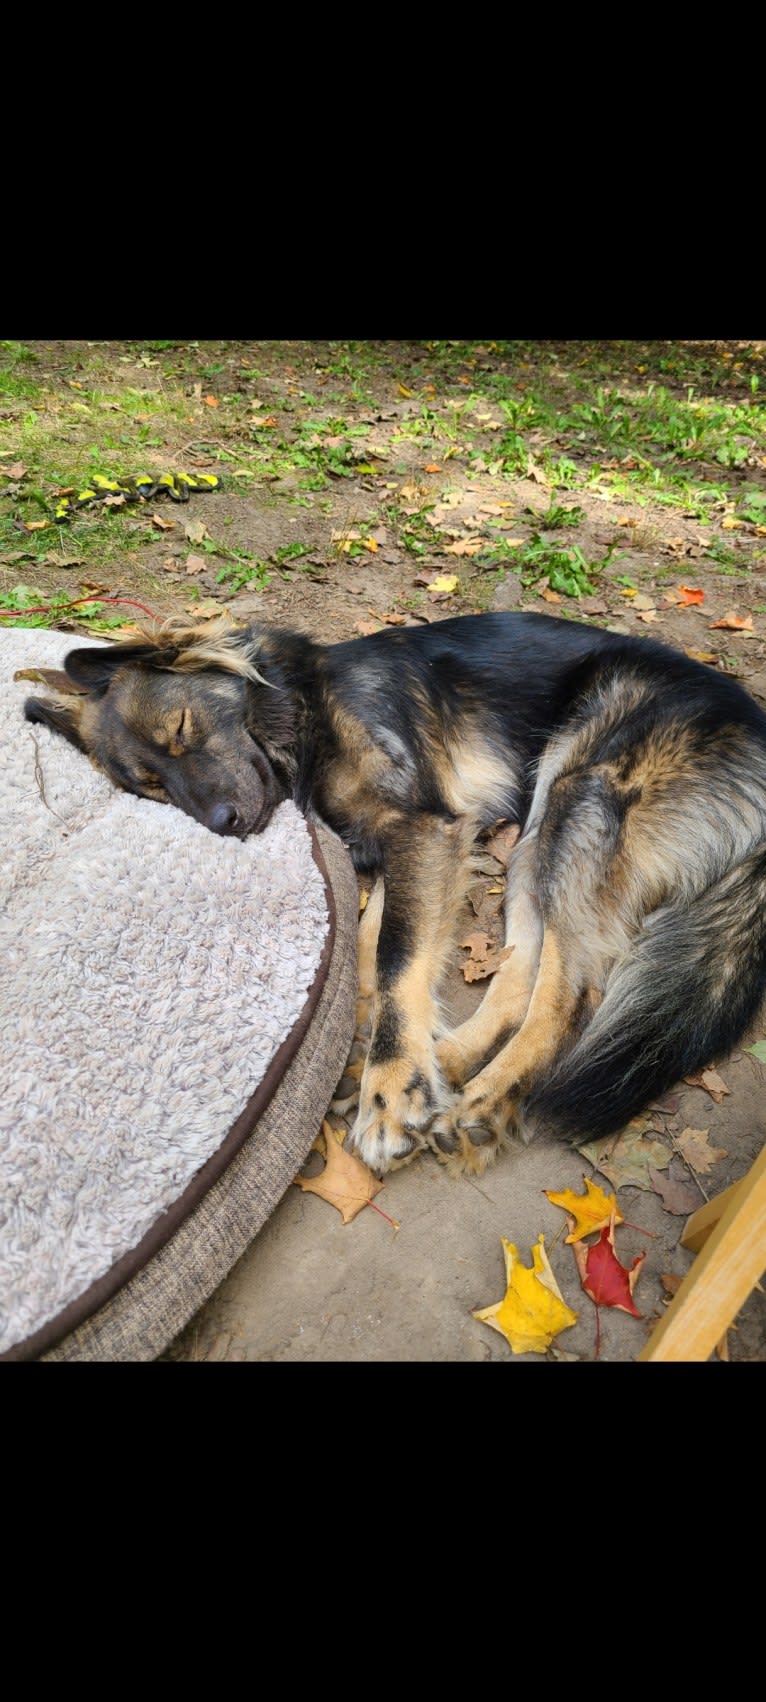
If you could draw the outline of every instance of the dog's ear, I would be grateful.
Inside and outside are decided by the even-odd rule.
[[[123,644],[103,648],[82,648],[69,651],[63,660],[66,673],[73,682],[89,691],[106,689],[118,668],[142,663],[160,667],[174,660],[177,653],[175,649],[162,650],[146,643]]]
[[[42,723],[63,736],[79,750],[87,754],[87,747],[80,731],[80,722],[85,699],[73,693],[70,697],[62,697],[58,699],[27,698],[24,705],[24,713],[27,720],[33,723]]]

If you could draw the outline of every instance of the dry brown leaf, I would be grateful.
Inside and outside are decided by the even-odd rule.
[[[494,831],[485,842],[487,851],[507,868],[514,848],[520,836],[520,825],[509,823]]]
[[[496,972],[510,955],[513,950],[513,946],[507,946],[495,955],[488,956],[484,961],[476,962],[469,960],[462,966],[463,975],[466,982],[470,983],[487,978]]]
[[[690,658],[703,663],[710,664],[717,664],[719,658],[717,653],[689,648],[685,652]]]
[[[666,1174],[651,1166],[648,1172],[652,1188],[661,1199],[664,1209],[674,1215],[688,1215],[699,1207],[701,1201],[699,1188],[689,1179],[681,1158],[674,1154]]]
[[[24,527],[25,531],[31,532],[47,528],[52,523],[46,520],[25,522]]]
[[[200,519],[196,519],[185,523],[184,528],[185,535],[188,541],[192,543],[200,543],[204,538],[209,536],[208,530],[204,522]]]
[[[562,595],[545,586],[540,593],[541,597],[549,603],[561,604],[562,600]]]
[[[722,1103],[724,1098],[730,1091],[720,1075],[712,1069],[707,1069],[684,1078],[685,1082],[690,1085],[701,1086],[707,1091],[716,1103]]]
[[[7,477],[14,480],[21,480],[26,474],[28,470],[27,466],[21,461],[16,461],[9,467],[5,471]]]
[[[483,549],[487,547],[483,539],[470,537],[465,539],[461,539],[449,545],[445,546],[444,553],[462,557],[471,557],[478,554]]]
[[[482,962],[486,960],[488,953],[492,949],[493,943],[490,936],[482,931],[475,931],[459,943],[461,947],[469,950],[471,960],[475,962]]]
[[[340,1212],[344,1225],[348,1223],[381,1191],[384,1186],[357,1156],[345,1150],[326,1118],[322,1125],[322,1133],[313,1146],[321,1153],[324,1146],[325,1168],[317,1177],[296,1176],[293,1181],[305,1192],[312,1192],[332,1205]]]
[[[156,513],[151,516],[151,523],[160,531],[167,531],[175,528],[175,521],[165,519]]]
[[[185,605],[185,611],[203,621],[213,618],[225,610],[225,606],[214,599],[201,599]]]
[[[708,1140],[709,1130],[687,1127],[676,1138],[676,1144],[683,1158],[696,1174],[709,1174],[713,1164],[728,1156],[728,1150],[713,1148]]]
[[[650,608],[646,609],[635,609],[636,619],[644,623],[654,623],[657,619],[657,612],[656,608]]]
[[[740,529],[743,525],[743,521],[731,515],[725,515],[721,522],[722,529],[729,530]]]

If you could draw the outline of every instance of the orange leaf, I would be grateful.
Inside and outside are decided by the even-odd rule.
[[[429,464],[425,466],[424,471],[428,474],[434,474],[439,472],[442,470],[440,464]]]
[[[681,595],[678,600],[679,606],[685,606],[697,604],[701,604],[704,599],[704,591],[698,588],[694,588],[681,584],[680,589]]]
[[[326,1119],[321,1126],[326,1152],[325,1169],[316,1177],[296,1176],[293,1181],[305,1192],[313,1192],[333,1205],[340,1213],[344,1224],[350,1222],[384,1187],[361,1160],[342,1146]],[[320,1151],[319,1136],[315,1146]]]
[[[211,407],[218,407],[219,405],[218,400],[211,395],[204,397],[205,404]]]
[[[721,619],[712,623],[710,629],[721,628],[728,630],[753,630],[753,619],[752,614],[742,617],[738,616],[734,610],[729,610]]]

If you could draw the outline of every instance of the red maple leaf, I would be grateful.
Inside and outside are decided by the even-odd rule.
[[[601,1229],[598,1243],[588,1247],[582,1242],[572,1244],[583,1289],[598,1306],[605,1305],[622,1309],[638,1319],[643,1316],[636,1308],[633,1298],[633,1292],[647,1254],[637,1255],[629,1269],[621,1265],[614,1252],[614,1230],[615,1220],[613,1212],[609,1223]]]

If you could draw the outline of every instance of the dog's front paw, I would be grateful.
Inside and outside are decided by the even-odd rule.
[[[411,1161],[426,1145],[425,1133],[437,1113],[445,1109],[449,1098],[430,1058],[417,1063],[408,1057],[375,1064],[368,1063],[362,1079],[358,1114],[352,1133],[352,1143],[362,1159],[374,1171],[381,1173]]]

